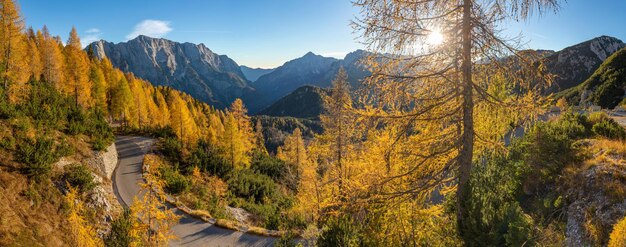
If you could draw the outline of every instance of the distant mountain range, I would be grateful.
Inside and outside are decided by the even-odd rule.
[[[236,62],[224,55],[218,55],[202,44],[180,43],[168,40],[140,36],[132,40],[116,44],[104,41],[100,41],[92,43],[96,56],[109,58],[114,66],[148,80],[154,84],[170,86],[185,92],[218,108],[226,107],[236,98],[242,98],[251,114],[265,114],[275,116],[293,116],[305,118],[315,118],[321,111],[319,96],[324,91],[318,88],[328,88],[340,67],[346,68],[348,79],[355,87],[363,79],[370,75],[369,70],[361,63],[362,59],[370,55],[368,51],[358,50],[350,53],[341,59],[320,56],[310,52],[299,58],[293,59],[274,69],[262,69],[239,66]],[[563,49],[559,51],[535,50],[544,60],[547,70],[556,76],[554,83],[546,93],[554,93],[577,86],[589,78],[609,56],[626,46],[621,40],[607,36],[601,36]]]
[[[253,91],[238,64],[227,56],[215,54],[203,44],[181,43],[159,38],[153,38],[141,35],[134,39],[124,42],[115,44],[101,40],[91,44],[96,56],[100,58],[107,57],[114,66],[126,72],[131,72],[137,76],[147,80],[156,85],[170,86],[174,88],[188,93],[192,96],[219,108],[227,106],[235,99],[243,96],[246,91]]]
[[[348,75],[348,81],[354,85],[358,83],[364,78],[370,75],[369,71],[362,63],[362,59],[371,54],[362,50],[357,50],[346,55],[343,60],[321,56],[310,52],[299,58],[287,62],[270,73],[262,76],[251,85],[255,90],[244,96],[244,100],[252,113],[256,113],[264,109],[282,97],[287,95],[300,87],[307,85],[317,86],[322,88],[329,87],[332,81],[335,77],[340,67],[344,68]]]
[[[549,50],[530,50],[542,59],[547,69],[556,76],[553,86],[549,88],[547,93],[553,93],[566,89],[568,100],[578,102],[583,91],[587,98],[588,102],[611,108],[624,97],[624,92],[626,85],[619,84],[621,88],[616,90],[609,103],[599,104],[601,98],[607,98],[599,95],[607,95],[605,87],[613,90],[614,86],[599,86],[602,76],[615,71],[606,68],[619,67],[613,64],[620,64],[620,58],[606,59],[613,54],[617,55],[616,50],[626,46],[621,40],[606,36],[601,36],[564,49],[557,52]],[[276,116],[289,116],[312,119],[316,119],[323,110],[321,98],[327,91],[320,88],[309,86],[304,86],[279,99],[274,103],[258,113],[263,115]],[[352,81],[366,77],[367,73],[359,74],[360,69],[353,70],[351,60],[355,58],[361,58],[365,56],[354,53],[343,60],[342,64],[354,77]],[[619,76],[626,82],[626,72],[625,72]],[[318,82],[317,86],[324,87],[329,85]],[[626,58],[626,51],[618,53]],[[626,63],[623,63],[621,68],[625,71]],[[318,81],[326,82],[333,77]],[[563,93],[556,95],[562,97]],[[329,71],[337,71],[333,69]],[[587,80],[591,76],[593,77]]]
[[[252,82],[256,81],[257,79],[263,75],[270,73],[275,70],[273,69],[275,68],[270,69],[256,68],[251,68],[241,64],[240,68],[242,72],[246,78],[247,79]]]
[[[316,55],[310,52],[299,58],[290,61],[275,69],[250,68],[245,66],[239,66],[236,62],[224,55],[215,54],[203,44],[181,43],[159,38],[153,38],[141,35],[134,39],[116,44],[102,40],[90,44],[98,58],[107,57],[115,67],[119,68],[126,72],[130,72],[157,85],[169,86],[187,93],[218,108],[223,108],[227,106],[236,98],[242,98],[248,107],[251,113],[257,113],[287,94],[304,85],[312,85],[320,87],[328,87],[341,65],[347,70],[350,82],[355,83],[369,75],[368,71],[359,63],[360,59],[369,54],[361,49],[347,55],[343,60]]]

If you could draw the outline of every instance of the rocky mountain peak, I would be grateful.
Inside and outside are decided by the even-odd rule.
[[[604,61],[609,56],[626,45],[620,40],[616,38],[608,36],[602,36],[565,48],[558,52],[558,62],[561,63],[567,62],[574,63],[581,63],[588,71],[592,71],[597,68],[596,63]]]
[[[97,57],[101,58],[107,56],[113,65],[127,72],[131,72],[141,78],[148,80],[153,84],[169,86],[188,93],[194,97],[220,108],[227,106],[236,98],[242,96],[244,91],[251,90],[246,79],[237,63],[226,56],[216,54],[203,44],[181,43],[161,38],[154,38],[143,35],[139,35],[134,39],[116,44],[104,41],[98,41],[91,44]]]
[[[353,62],[361,59],[368,56],[370,53],[366,51],[361,49],[358,49],[354,51],[347,54],[343,59],[344,63],[349,62]]]
[[[307,52],[304,56],[289,61],[285,63],[274,71],[274,73],[278,73],[283,72],[283,73],[296,72],[310,74],[312,73],[315,74],[321,73],[338,60],[334,58],[328,57],[324,57],[320,55],[315,54],[311,52]],[[265,76],[269,76],[269,74]],[[262,79],[262,77],[258,79]]]
[[[555,84],[548,92],[555,92],[570,88],[579,84],[588,78],[600,65],[605,60],[611,55],[622,48],[626,46],[622,41],[616,38],[608,36],[601,36],[566,48],[565,48],[546,57],[546,64],[552,73],[559,76],[555,80]]]
[[[590,41],[590,47],[591,51],[595,53],[599,59],[603,61],[607,58],[612,54],[624,47],[626,45],[622,41],[616,38],[608,36],[601,36]]]

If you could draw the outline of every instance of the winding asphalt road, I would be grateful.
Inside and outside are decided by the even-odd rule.
[[[221,228],[189,216],[175,208],[171,208],[177,215],[181,216],[178,224],[174,226],[172,230],[179,239],[171,242],[169,246],[273,246],[274,238],[253,235]],[[113,184],[114,190],[119,202],[126,207],[132,204],[134,197],[139,197],[143,195],[140,191],[139,183],[143,182],[142,171],[142,164],[144,155],[148,152],[154,143],[154,139],[142,137],[128,136],[117,136],[115,142],[118,154],[118,163],[113,178]]]

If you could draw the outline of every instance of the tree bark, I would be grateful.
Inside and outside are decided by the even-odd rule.
[[[472,0],[464,0],[463,8],[462,31],[462,62],[461,66],[462,78],[462,96],[463,100],[462,111],[462,119],[463,123],[460,152],[458,158],[459,169],[458,172],[457,199],[457,226],[459,230],[459,234],[463,235],[463,227],[465,223],[465,219],[466,211],[464,206],[468,196],[469,190],[468,186],[472,164],[473,154],[474,133],[473,112],[474,105],[473,98],[472,65],[472,26],[471,22],[472,18]]]
[[[9,67],[11,66],[10,62],[11,52],[11,38],[12,34],[10,28],[6,28],[9,32],[7,39],[8,44],[6,48],[4,60],[5,58],[5,64],[4,79],[3,77],[4,83],[4,88],[7,99],[8,99],[9,94],[8,83],[8,77]],[[5,27],[9,27],[9,24],[6,24]],[[5,15],[6,17],[6,13],[2,13]]]
[[[74,89],[75,101],[75,106],[77,110],[79,106],[78,99],[78,80],[77,82],[76,80]]]

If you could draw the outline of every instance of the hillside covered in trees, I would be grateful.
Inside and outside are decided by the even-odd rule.
[[[127,133],[147,133],[174,137],[182,149],[178,155],[186,155],[201,139],[213,147],[219,147],[219,153],[230,165],[239,167],[250,163],[247,152],[256,146],[251,126],[247,127],[246,113],[240,100],[228,111],[217,111],[212,107],[176,90],[166,87],[156,87],[147,82],[113,67],[108,58],[97,59],[91,51],[83,51],[80,39],[75,29],[70,30],[69,39],[65,43],[57,36],[51,35],[45,25],[39,30],[25,27],[17,5],[11,0],[1,1],[0,50],[0,124],[2,128],[2,162],[0,168],[2,195],[0,217],[4,223],[0,229],[0,245],[38,245],[47,243],[54,246],[98,246],[108,242],[120,222],[114,223],[112,233],[110,218],[119,216],[121,220],[134,221],[119,210],[105,211],[99,206],[92,206],[95,185],[109,182],[97,182],[94,168],[85,163],[94,151],[104,151],[115,140],[111,126],[118,126],[119,131]],[[156,238],[141,238],[149,232],[139,224],[129,240],[148,243],[160,240]],[[77,162],[75,166],[64,166],[62,159]]]

